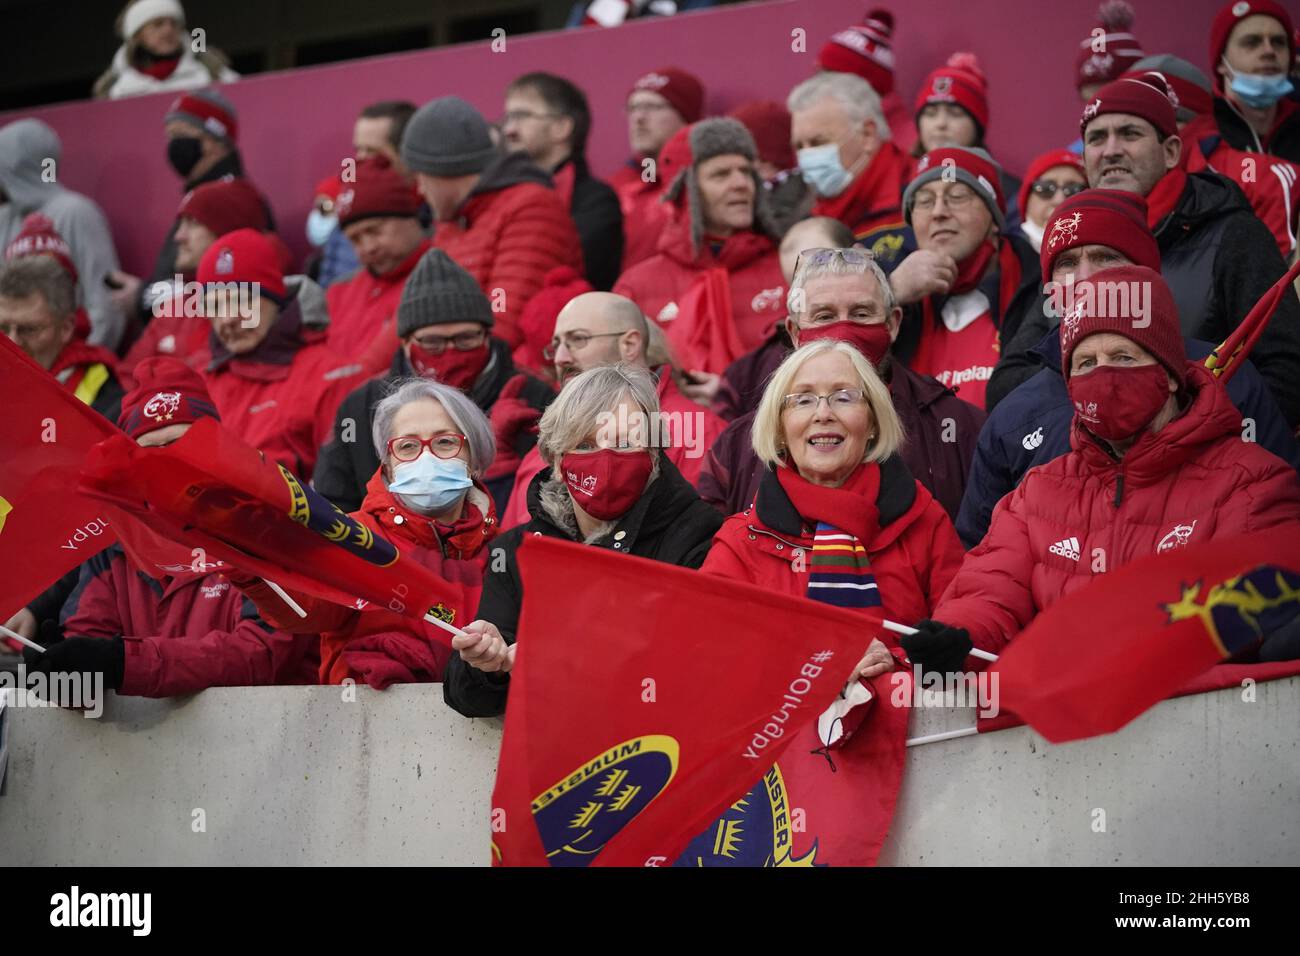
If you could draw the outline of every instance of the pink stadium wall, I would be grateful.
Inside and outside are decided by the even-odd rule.
[[[313,185],[349,152],[352,120],[359,108],[376,99],[407,98],[417,103],[455,91],[493,118],[499,116],[503,87],[517,74],[541,68],[566,75],[587,90],[595,118],[589,154],[597,173],[607,173],[624,158],[626,143],[622,106],[628,83],[640,72],[670,63],[695,71],[706,82],[708,110],[720,113],[749,98],[783,98],[792,86],[813,71],[816,52],[832,31],[859,19],[870,0],[783,0],[734,6],[608,30],[556,32],[508,38],[506,52],[493,52],[488,42],[257,76],[226,88],[240,115],[240,145],[251,177],[271,198],[284,238],[298,254],[306,250],[302,229]],[[908,102],[925,74],[957,49],[973,50],[990,78],[990,146],[1011,171],[1019,172],[1035,153],[1074,140],[1079,106],[1072,79],[1075,51],[1095,22],[1096,0],[893,0],[898,23],[894,44],[899,89]],[[46,120],[63,138],[62,182],[95,198],[107,212],[125,268],[147,272],[179,200],[178,183],[165,161],[161,117],[171,97],[154,96],[107,103],[82,102],[0,115],[0,124],[30,114]],[[1208,25],[1221,0],[1131,0],[1138,13],[1134,31],[1148,52],[1173,52],[1206,69]],[[805,30],[807,52],[793,52],[792,30]]]

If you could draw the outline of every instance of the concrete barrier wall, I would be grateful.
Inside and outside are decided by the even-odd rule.
[[[10,761],[0,806],[0,863],[15,865],[199,864],[411,864],[486,865],[489,807],[501,722],[465,719],[445,708],[438,687],[406,684],[381,693],[358,687],[353,703],[337,687],[221,688],[174,702],[110,697],[102,720],[88,720],[73,712],[9,707],[3,714]],[[881,862],[905,865],[1069,864],[1084,865],[1300,864],[1300,747],[1294,727],[1300,708],[1300,677],[1258,685],[1258,701],[1245,704],[1235,689],[1165,702],[1116,736],[1053,747],[1025,727],[912,748],[897,818]],[[919,735],[973,724],[969,709],[915,711],[911,733]],[[1105,811],[1104,832],[1095,830],[1098,809]],[[205,832],[194,832],[201,809]]]

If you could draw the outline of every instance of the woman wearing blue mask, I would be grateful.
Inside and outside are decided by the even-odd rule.
[[[422,378],[399,380],[375,408],[371,436],[382,463],[369,482],[363,505],[352,516],[395,544],[400,552],[469,591],[471,599],[465,615],[475,611],[490,544],[498,530],[495,508],[480,479],[495,457],[495,444],[489,420],[467,396],[451,386]],[[247,591],[273,625],[291,632],[321,633],[321,682],[337,684],[348,678],[382,688],[391,683],[441,681],[451,652],[440,629],[385,610],[344,607],[296,593],[292,595],[308,614],[300,618],[264,585],[249,582]],[[459,626],[471,618],[452,619],[450,610],[445,617]]]

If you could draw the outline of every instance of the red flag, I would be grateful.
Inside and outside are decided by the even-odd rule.
[[[1261,336],[1285,295],[1296,295],[1293,284],[1300,275],[1300,259],[1298,259],[1274,285],[1269,288],[1225,340],[1217,346],[1205,360],[1204,364],[1225,382],[1240,368]]]
[[[201,419],[177,442],[163,448],[141,448],[121,434],[98,444],[87,457],[82,474],[81,491],[116,505],[168,538],[286,587],[347,606],[364,607],[366,602],[417,619],[431,611],[449,623],[468,611],[468,596],[476,571],[468,562],[445,562],[446,579],[401,555],[393,544],[335,508],[283,468],[248,446],[213,419]]]
[[[524,598],[493,809],[495,858],[507,865],[602,866],[671,864],[691,840],[767,773],[773,762],[830,703],[865,650],[872,627],[871,617],[681,568],[562,541],[528,537],[518,553]]]
[[[744,353],[734,322],[728,272],[721,268],[710,268],[701,273],[679,299],[677,316],[666,327],[665,331],[678,368],[721,374],[733,361]]]
[[[1210,542],[1134,561],[1053,604],[1010,644],[993,668],[999,673],[1001,709],[1014,713],[1052,742],[1062,742],[1115,731],[1228,656],[1248,648],[1300,614],[1300,538],[1292,527]]]
[[[62,387],[59,382],[7,338],[0,335],[0,447],[5,451],[0,476],[0,597],[0,622],[6,620],[61,576],[117,540],[110,518],[99,502],[77,493],[77,477],[82,462],[92,445],[117,432],[115,427]]]

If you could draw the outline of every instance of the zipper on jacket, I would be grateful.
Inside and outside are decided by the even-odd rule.
[[[1116,481],[1116,491],[1113,504],[1116,509],[1120,507],[1122,500],[1123,492],[1124,476],[1122,472],[1117,472]]]

